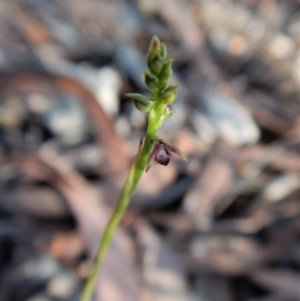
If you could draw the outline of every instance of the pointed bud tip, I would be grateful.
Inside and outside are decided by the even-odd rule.
[[[172,64],[174,62],[174,58],[172,58],[168,59],[165,63],[166,64]]]
[[[155,34],[152,38],[150,45],[150,47],[156,50],[160,50],[160,41],[159,39]]]
[[[186,161],[184,162],[189,162],[189,160],[185,155],[181,155],[183,156],[180,156],[182,160]]]

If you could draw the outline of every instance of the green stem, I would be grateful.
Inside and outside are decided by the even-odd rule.
[[[80,301],[90,301],[93,293],[96,282],[99,269],[103,261],[104,257],[112,239],[114,233],[130,201],[132,195],[146,166],[147,162],[148,155],[151,148],[151,144],[149,135],[147,135],[141,150],[139,150],[138,154],[132,166],[129,174],[125,182],[120,195],[118,202],[108,223],[106,227],[100,244],[98,249],[97,254],[90,273],[84,288]]]
[[[103,234],[92,269],[85,285],[80,301],[90,301],[93,293],[97,278],[98,272],[114,233],[130,201],[132,195],[140,179],[142,174],[146,167],[149,155],[156,140],[157,140],[156,133],[163,123],[170,115],[167,105],[174,101],[176,97],[176,86],[170,93],[170,88],[164,91],[168,79],[172,73],[172,60],[166,61],[167,52],[166,47],[158,38],[154,36],[151,41],[147,56],[147,62],[149,70],[145,72],[145,82],[151,92],[153,99],[152,101],[143,95],[136,93],[130,93],[126,95],[133,99],[137,108],[141,111],[148,112],[148,122],[147,133],[143,144],[140,148],[138,153],[123,187],[117,204]],[[174,147],[170,149],[182,157],[181,152]],[[163,92],[164,97],[161,96]],[[166,99],[166,92],[168,94]]]

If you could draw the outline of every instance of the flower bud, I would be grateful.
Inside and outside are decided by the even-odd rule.
[[[168,105],[165,110],[165,115],[166,119],[169,119],[175,112],[175,111],[172,107]]]
[[[159,91],[160,90],[158,84],[159,86],[159,79],[152,73],[148,71],[145,71],[144,75],[145,77],[145,82],[147,86],[152,94],[157,94]]]
[[[135,106],[139,111],[144,112],[149,112],[153,107],[153,101],[151,101],[151,103],[147,106],[146,106],[143,104],[137,101],[134,101]]]
[[[147,112],[151,110],[153,108],[154,102],[149,99],[143,95],[138,93],[127,93],[125,96],[134,100],[135,107],[139,110],[143,112]]]
[[[145,79],[145,82],[148,87],[148,88],[152,89],[150,88],[156,88],[159,82],[158,78],[155,75],[148,71],[145,71],[144,75]]]
[[[148,66],[149,68],[154,74],[158,75],[161,71],[163,67],[163,61],[158,57],[156,58],[155,58],[149,61]]]
[[[170,60],[165,61],[163,65],[163,67],[160,74],[159,75],[160,80],[165,81],[166,81],[171,77],[172,73],[172,67],[173,59],[168,59]]]
[[[157,36],[153,36],[151,40],[149,49],[149,53],[154,54],[154,53],[159,54],[161,50],[161,44],[159,38]]]
[[[169,104],[173,103],[177,96],[177,91],[178,85],[172,85],[168,87],[168,88],[164,90],[160,96],[161,101],[165,104]]]

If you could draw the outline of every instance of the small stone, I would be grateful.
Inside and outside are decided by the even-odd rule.
[[[259,128],[246,108],[235,99],[219,91],[207,86],[203,86],[199,91],[199,95],[202,101],[198,108],[201,114],[203,114],[211,124],[219,137],[220,137],[231,145],[235,146],[239,146],[253,144],[257,142],[260,135]],[[195,129],[199,132],[202,129]],[[195,122],[195,127],[198,125]]]
[[[36,259],[32,259],[28,261],[23,265],[22,272],[24,276],[25,277],[32,278],[36,278],[40,280],[46,280],[52,277],[60,270],[60,266],[59,265],[52,257],[48,256],[41,256],[40,258]]]
[[[273,38],[270,43],[268,49],[271,54],[277,59],[286,59],[290,57],[295,53],[296,47],[294,42],[291,38],[286,35],[280,34],[279,34]]]
[[[69,95],[61,95],[60,99],[55,104],[54,106],[43,115],[45,122],[51,130],[62,142],[68,145],[73,145],[78,143],[83,140],[86,135],[87,127],[87,114],[83,106],[80,101],[75,99]]]
[[[78,282],[76,278],[70,273],[64,272],[53,278],[48,282],[46,290],[51,297],[57,298],[65,300],[65,299],[70,297],[75,291],[78,284]]]
[[[264,200],[271,203],[275,203],[287,197],[292,193],[296,191],[300,186],[300,180],[299,175],[295,174],[290,174],[286,175],[280,176],[273,180],[267,185],[263,191],[262,196]]]
[[[104,67],[99,70],[97,76],[97,85],[96,92],[97,98],[102,107],[107,114],[111,116],[115,115],[119,109],[119,92],[122,85],[122,80],[120,74],[114,69],[110,67]]]

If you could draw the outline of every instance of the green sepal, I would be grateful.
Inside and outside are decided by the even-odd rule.
[[[165,104],[170,104],[174,102],[177,96],[177,91],[178,85],[171,85],[161,93],[160,97],[161,101]]]
[[[125,96],[139,102],[140,103],[146,106],[148,106],[152,101],[145,96],[141,94],[137,93],[128,93],[126,94],[125,95]]]
[[[161,43],[160,46],[160,53],[159,55],[160,59],[164,61],[165,59],[166,61],[167,53],[167,48],[165,44],[163,43]]]

